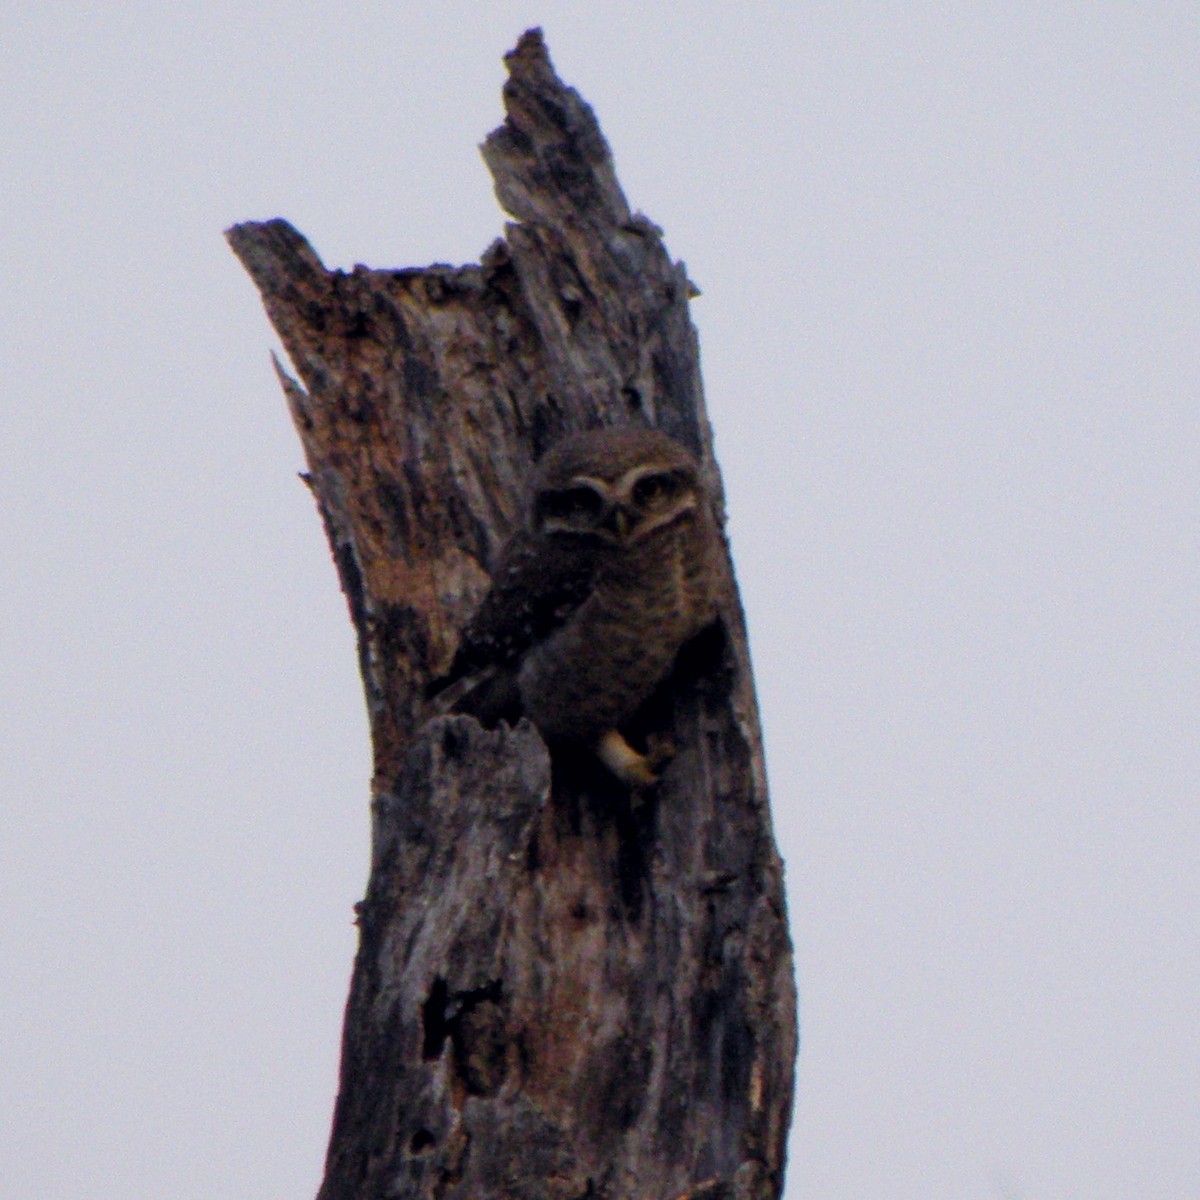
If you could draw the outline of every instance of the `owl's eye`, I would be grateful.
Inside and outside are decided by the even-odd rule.
[[[681,483],[677,477],[669,473],[656,473],[644,477],[635,484],[632,491],[632,498],[638,506],[648,506],[671,499],[678,493]]]
[[[560,490],[542,492],[537,499],[538,513],[543,520],[554,520],[582,527],[596,522],[602,514],[605,500],[593,489],[586,486],[576,486]]]

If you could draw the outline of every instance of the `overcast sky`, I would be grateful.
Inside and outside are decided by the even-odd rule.
[[[296,1200],[316,1193],[334,1098],[339,1035],[368,851],[368,745],[351,631],[268,354],[276,340],[221,231],[237,220],[287,216],[333,267],[473,262],[504,225],[475,146],[501,118],[502,55],[527,25],[543,24],[556,68],[597,110],[630,202],[657,222],[703,292],[693,307],[754,654],[797,959],[803,1028],[788,1200],[1192,1200],[1200,1195],[1200,665],[1196,632],[1200,330],[1200,9],[1194,3],[355,3],[47,3],[0,13],[0,512],[0,1194],[18,1200]]]

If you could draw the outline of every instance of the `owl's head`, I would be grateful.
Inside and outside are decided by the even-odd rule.
[[[570,435],[554,445],[539,464],[533,482],[531,520],[537,533],[573,535],[616,546],[631,546],[676,523],[693,519],[704,500],[697,462],[679,442],[657,430],[609,428]]]

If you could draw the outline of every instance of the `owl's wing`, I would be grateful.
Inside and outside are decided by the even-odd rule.
[[[501,556],[493,575],[492,586],[467,626],[449,672],[431,684],[428,695],[439,697],[439,706],[475,713],[487,719],[509,714],[516,702],[516,671],[525,652],[554,632],[591,593],[594,574],[594,551],[584,543],[563,536],[545,540],[523,533],[516,535]]]

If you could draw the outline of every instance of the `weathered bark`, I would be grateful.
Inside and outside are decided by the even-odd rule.
[[[529,723],[488,732],[469,716],[427,718],[425,685],[447,667],[463,624],[488,584],[488,568],[515,523],[527,468],[564,430],[636,422],[663,428],[697,453],[718,495],[684,270],[668,258],[656,227],[629,212],[592,111],[554,76],[539,31],[529,32],[507,58],[506,121],[483,145],[501,203],[516,220],[475,266],[329,272],[301,236],[282,220],[234,227],[228,238],[259,289],[300,381],[280,371],[357,634],[374,748],[373,861],[345,1024],[340,1089],[320,1200],[365,1200],[376,1197],[651,1198],[777,1196],[781,1186],[795,1044],[794,998],[779,858],[773,841],[745,634],[734,595],[717,631],[686,648],[673,675],[639,717],[680,748],[663,780],[640,804],[596,766],[554,762]]]

